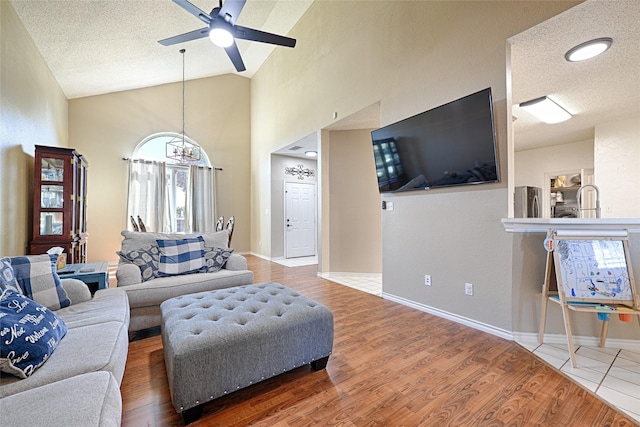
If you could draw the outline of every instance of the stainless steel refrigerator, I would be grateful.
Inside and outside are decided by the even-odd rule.
[[[515,187],[514,204],[515,204],[514,211],[514,217],[519,218],[538,218],[542,217],[542,189],[537,187],[527,186],[521,186],[519,187]]]

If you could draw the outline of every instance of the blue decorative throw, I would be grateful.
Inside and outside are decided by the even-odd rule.
[[[48,359],[67,332],[67,328],[63,320],[50,310],[25,296],[8,289],[0,295],[0,370],[24,379],[28,377]]]
[[[157,242],[160,253],[160,258],[158,276],[167,276],[191,273],[196,272],[204,266],[204,240],[202,236],[198,236],[193,238],[162,240],[158,239]]]
[[[43,255],[34,255],[14,257],[11,258],[11,264],[17,281],[24,295],[52,310],[56,310],[70,305],[71,303],[62,285],[56,269],[58,256],[54,254],[45,254]]]

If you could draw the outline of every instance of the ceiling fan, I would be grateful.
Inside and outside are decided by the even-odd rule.
[[[236,21],[247,0],[227,0],[223,5],[221,0],[219,7],[216,7],[208,14],[186,0],[174,0],[172,1],[205,23],[208,27],[203,28],[158,41],[161,45],[168,46],[202,38],[209,36],[214,44],[223,47],[238,72],[247,70],[234,39],[241,39],[290,47],[295,47],[296,40],[291,38],[236,25]]]

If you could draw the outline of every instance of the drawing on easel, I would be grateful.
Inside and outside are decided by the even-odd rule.
[[[631,283],[628,270],[622,241],[618,240],[558,240],[556,250],[559,256],[563,290],[567,299],[588,299],[619,300],[624,301],[633,300]]]
[[[629,255],[629,245],[627,235],[605,237],[605,233],[595,232],[593,237],[570,237],[567,231],[549,230],[543,246],[547,252],[547,260],[542,294],[540,324],[538,342],[543,344],[547,305],[550,301],[561,305],[571,364],[575,369],[577,365],[573,344],[570,312],[596,313],[602,322],[599,346],[604,348],[608,329],[610,314],[616,313],[621,321],[630,322],[633,315],[637,316],[640,324],[640,297],[637,293]]]

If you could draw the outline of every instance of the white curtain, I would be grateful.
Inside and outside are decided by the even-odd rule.
[[[138,159],[129,159],[129,168],[128,206],[127,219],[127,224],[131,224],[129,220],[130,216],[137,220],[138,216],[141,218],[145,225],[147,231],[161,232],[165,232],[169,231],[168,225],[171,221],[167,200],[167,191],[166,164],[163,162]]]
[[[215,188],[215,170],[211,167],[206,167],[191,165],[189,172],[189,182],[186,199],[185,214],[186,228],[193,232],[208,232],[215,231],[216,211]]]

